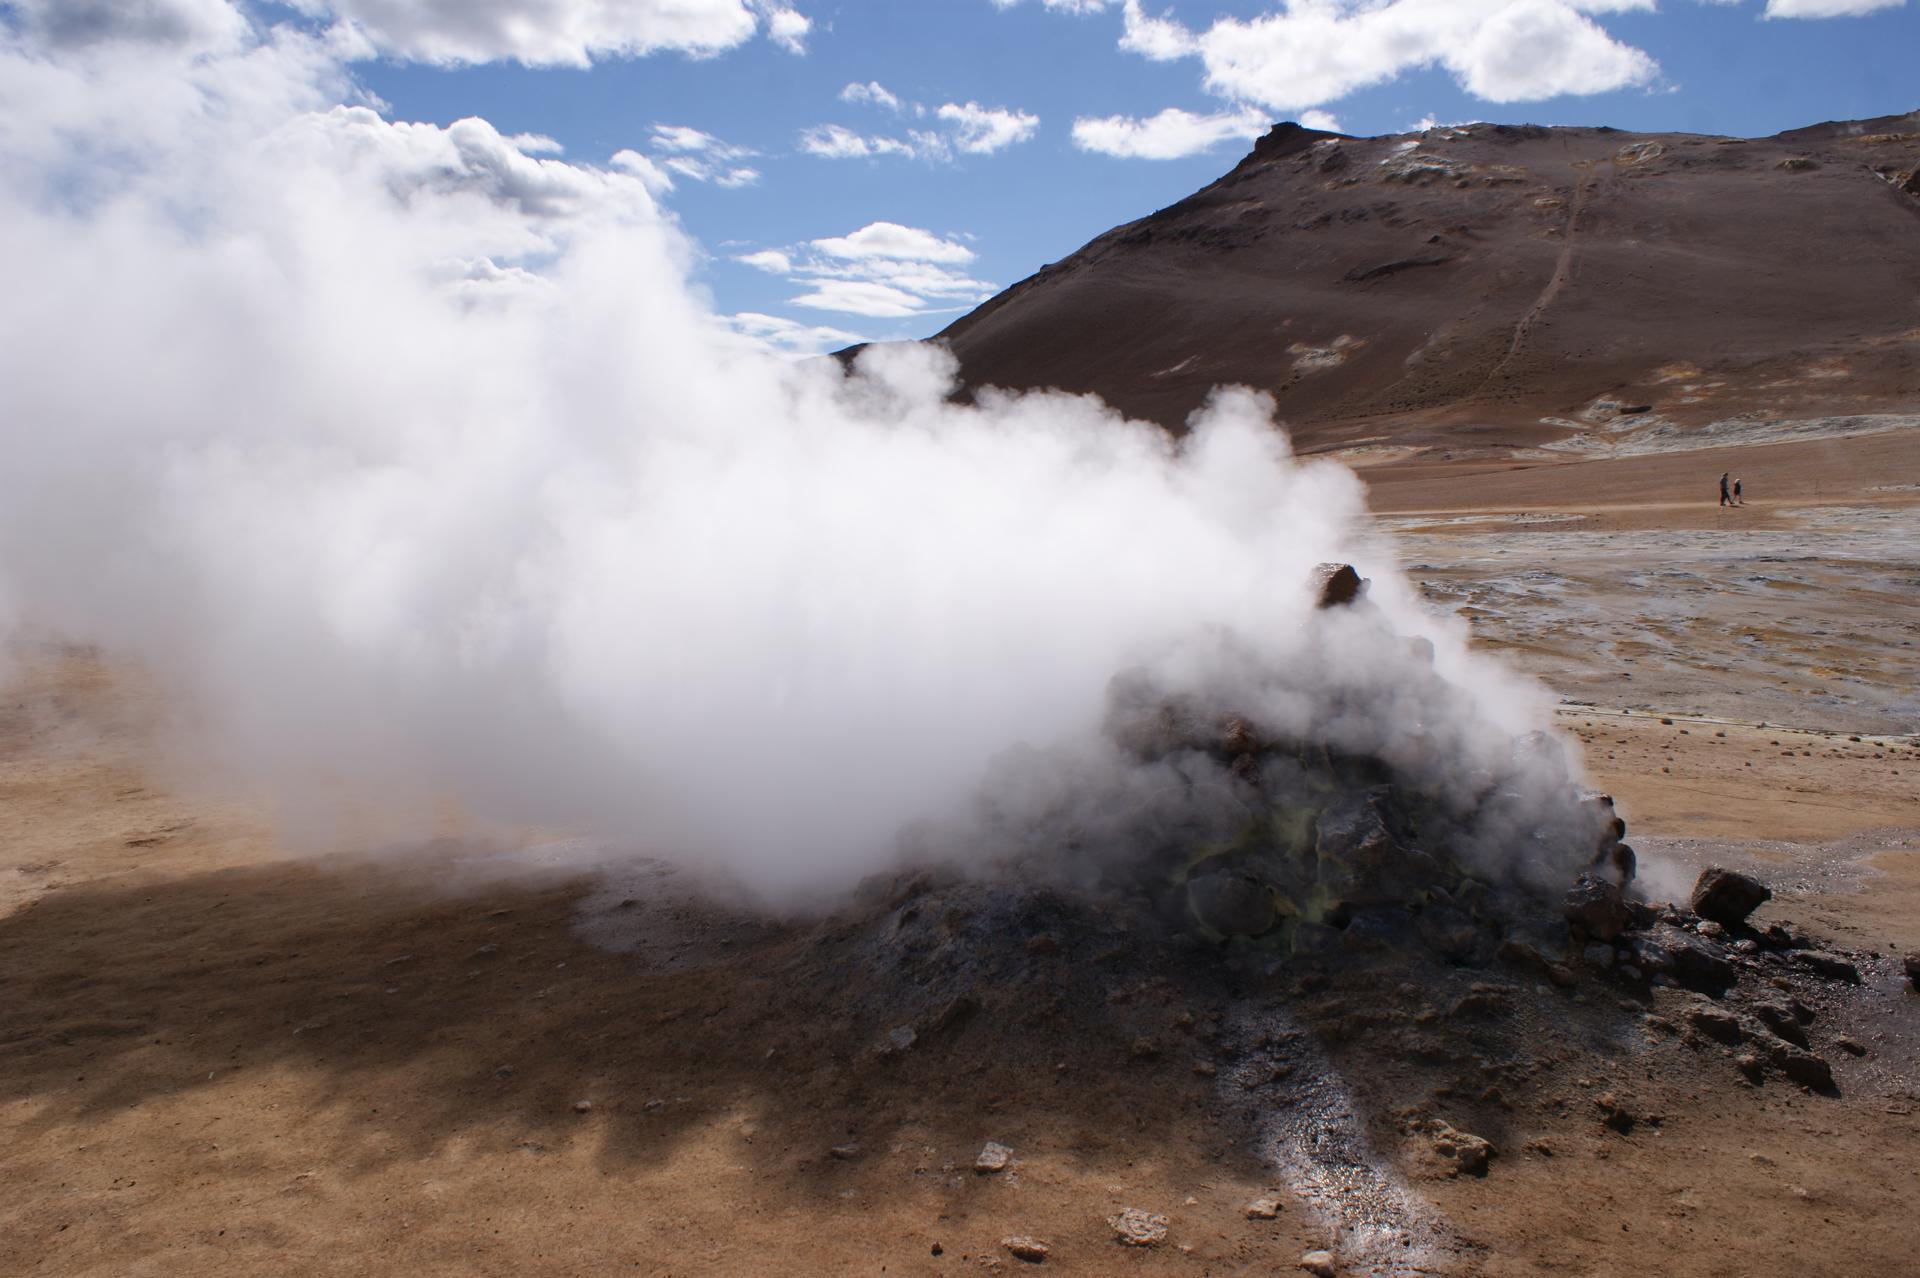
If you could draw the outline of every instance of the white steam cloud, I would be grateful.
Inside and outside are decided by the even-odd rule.
[[[840,885],[885,861],[902,826],[958,811],[1018,744],[1091,758],[1115,672],[1144,665],[1171,687],[1241,689],[1266,723],[1400,756],[1442,780],[1501,769],[1540,714],[1538,695],[1468,655],[1456,631],[1424,616],[1389,566],[1362,556],[1383,621],[1313,613],[1305,580],[1314,562],[1351,557],[1363,492],[1344,468],[1293,461],[1260,396],[1221,392],[1182,445],[1089,399],[1047,393],[952,403],[950,359],[923,347],[869,350],[856,370],[773,359],[705,309],[686,279],[691,246],[656,202],[659,180],[637,155],[600,168],[564,161],[475,119],[445,127],[391,122],[364,106],[327,40],[279,28],[208,55],[158,41],[51,45],[23,27],[0,42],[0,230],[8,281],[0,322],[0,627],[98,643],[153,670],[190,714],[207,760],[297,796],[370,794],[442,802],[502,821],[589,829],[652,853],[704,859],[775,892]],[[1413,633],[1436,643],[1439,682],[1407,648]]]

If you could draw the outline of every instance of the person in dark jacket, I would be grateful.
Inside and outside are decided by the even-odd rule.
[[[1729,473],[1723,472],[1719,482],[1719,505],[1728,506],[1733,504],[1729,486]]]
[[[1744,504],[1742,492],[1742,481],[1736,478],[1733,483],[1732,490],[1734,502],[1736,506]]]

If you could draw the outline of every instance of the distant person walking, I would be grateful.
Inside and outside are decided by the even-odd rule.
[[[1744,504],[1742,493],[1742,481],[1736,478],[1733,483],[1732,490],[1735,506]]]
[[[1729,473],[1723,473],[1719,481],[1719,505],[1724,506],[1729,506],[1733,504],[1729,486]]]

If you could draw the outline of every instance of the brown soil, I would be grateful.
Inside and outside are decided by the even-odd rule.
[[[404,856],[289,857],[259,804],[170,787],[146,754],[152,699],[85,653],[41,652],[22,669],[0,707],[0,1122],[0,1272],[11,1274],[951,1274],[1019,1268],[1000,1240],[1030,1234],[1052,1247],[1043,1272],[1208,1274],[1281,1273],[1328,1234],[1261,1152],[1255,1117],[1195,1064],[1227,1059],[1203,954],[1141,979],[1103,974],[1099,946],[1031,960],[1108,995],[1042,1001],[922,1039],[894,1058],[874,1050],[887,1025],[832,966],[864,934],[857,909],[841,921],[769,922],[685,896],[670,877],[625,897],[585,871],[536,868],[453,838]],[[1475,629],[1587,704],[1561,707],[1598,780],[1620,798],[1651,874],[1683,881],[1706,859],[1750,865],[1780,890],[1759,921],[1786,919],[1862,956],[1863,987],[1791,986],[1820,1009],[1815,1045],[1834,1064],[1839,1096],[1741,1079],[1728,1050],[1687,1036],[1679,990],[1640,997],[1592,976],[1563,991],[1528,973],[1361,973],[1349,989],[1235,978],[1297,1008],[1341,1076],[1373,1145],[1448,1226],[1432,1271],[1465,1274],[1859,1275],[1903,1272],[1920,1240],[1913,1211],[1920,998],[1903,990],[1893,955],[1920,945],[1920,744],[1902,710],[1898,628],[1917,634],[1912,600],[1834,587],[1920,569],[1847,503],[1812,506],[1805,467],[1695,457],[1591,463],[1577,505],[1556,506],[1525,472],[1369,473],[1381,509],[1416,520],[1404,554],[1443,605],[1498,557],[1560,566],[1579,590],[1492,598]],[[1844,699],[1815,705],[1736,660],[1693,674],[1662,636],[1642,543],[1605,539],[1711,529],[1690,501],[1729,463],[1769,476],[1767,504],[1717,516],[1808,541],[1773,577],[1806,585],[1775,626],[1883,658]],[[1488,978],[1520,1007],[1508,1021],[1425,1039],[1416,1012]],[[1486,1177],[1446,1176],[1409,1122],[1426,1115],[1490,1138],[1499,1150]],[[1594,620],[1647,646],[1627,681],[1589,661]],[[1106,1218],[1129,1205],[1170,1218],[1162,1246],[1120,1248]],[[1517,510],[1580,514],[1583,542],[1563,523],[1444,523]],[[972,1159],[989,1139],[1016,1151],[1009,1171],[976,1175]],[[1598,1094],[1610,1091],[1640,1120],[1625,1134],[1601,1124]],[[1276,1221],[1247,1220],[1241,1208],[1266,1193],[1285,1204]],[[1741,691],[1761,713],[1703,713],[1736,702]],[[1843,1032],[1868,1049],[1858,1059],[1833,1046]],[[1256,1094],[1284,1108],[1285,1079]]]

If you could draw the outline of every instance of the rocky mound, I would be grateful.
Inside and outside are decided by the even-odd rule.
[[[1780,418],[1920,408],[1920,197],[1920,111],[1910,115],[1808,128],[1759,139],[1479,124],[1360,139],[1279,124],[1228,174],[1184,201],[1111,231],[997,296],[938,335],[958,356],[966,384],[1095,392],[1128,413],[1178,428],[1214,385],[1239,382],[1271,391],[1306,447],[1367,437],[1357,420],[1412,413],[1503,427],[1507,442],[1553,439],[1567,430],[1540,419],[1653,412],[1684,426],[1751,412]],[[1456,425],[1433,438],[1472,443]]]

